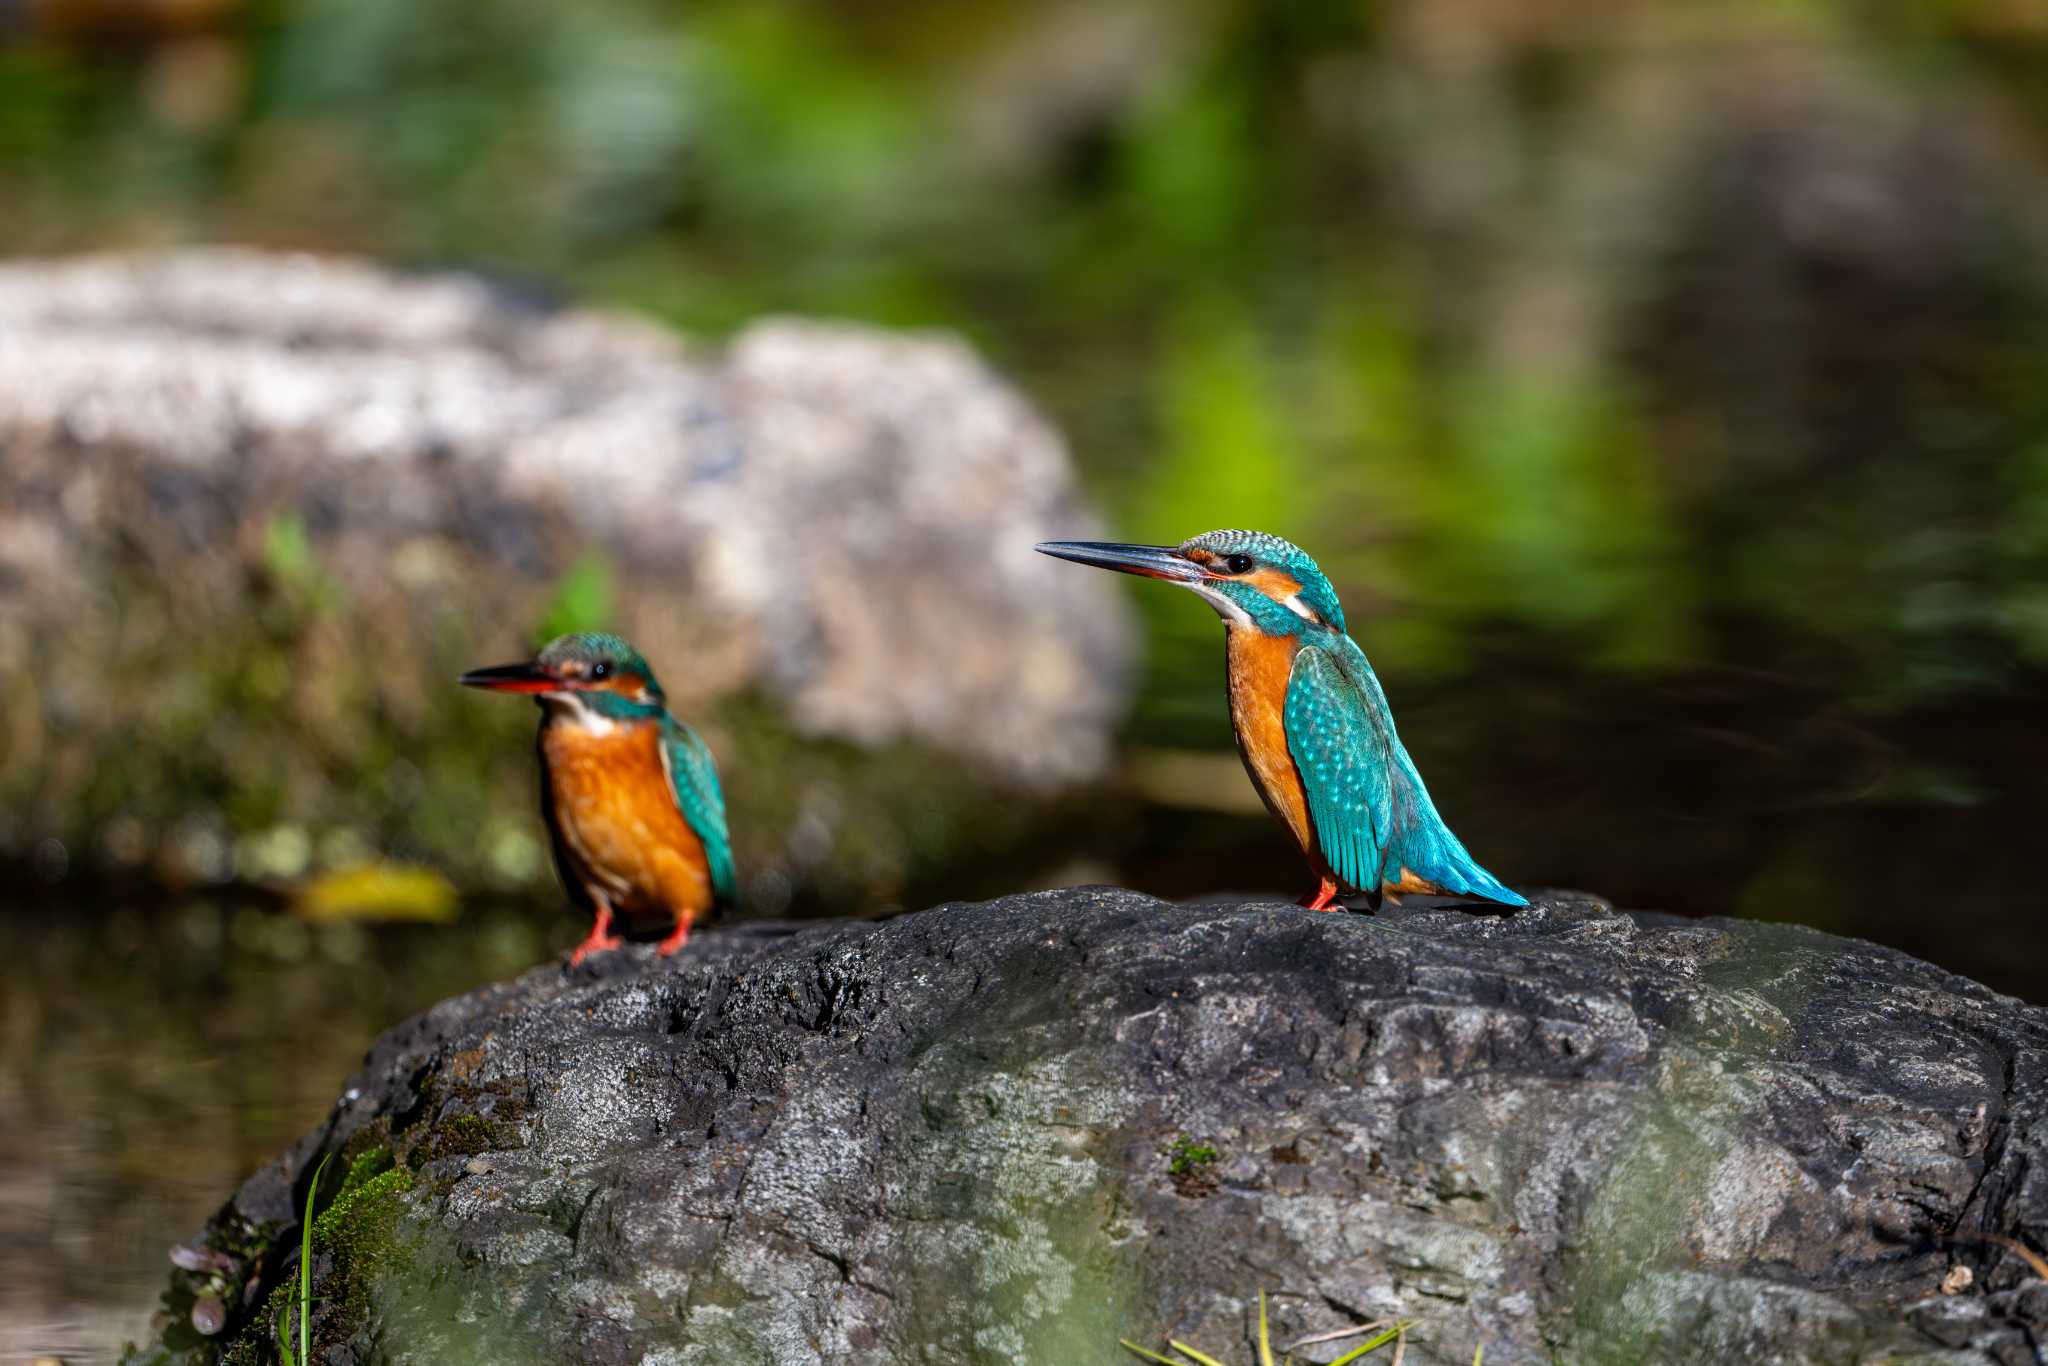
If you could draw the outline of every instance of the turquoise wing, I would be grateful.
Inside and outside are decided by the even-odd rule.
[[[1372,714],[1366,697],[1325,649],[1305,644],[1295,655],[1285,700],[1283,719],[1289,750],[1304,786],[1308,808],[1322,855],[1336,875],[1351,887],[1377,892],[1393,831],[1394,813],[1387,736]]]
[[[1348,636],[1338,636],[1330,649],[1306,645],[1296,654],[1283,713],[1289,748],[1302,779],[1321,851],[1333,871],[1350,886],[1371,892],[1399,878],[1403,867],[1448,893],[1482,897],[1513,906],[1528,903],[1475,861],[1439,815],[1414,764],[1398,736],[1382,689],[1363,653]]]
[[[712,753],[696,733],[672,717],[665,717],[662,738],[663,754],[673,795],[687,823],[705,845],[716,906],[724,907],[735,899],[735,872],[722,793]]]

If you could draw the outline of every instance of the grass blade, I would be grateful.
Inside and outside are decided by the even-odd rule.
[[[1222,1362],[1178,1341],[1169,1340],[1170,1346],[1201,1366],[1225,1366]]]
[[[1264,1290],[1259,1290],[1258,1347],[1260,1366],[1275,1366],[1270,1342],[1268,1322],[1266,1296]]]
[[[1281,1349],[1283,1353],[1291,1353],[1307,1346],[1337,1341],[1375,1332],[1395,1322],[1394,1318],[1386,1318],[1296,1339],[1284,1345]]]
[[[300,1287],[300,1312],[299,1316],[300,1344],[299,1360],[310,1366],[311,1253],[315,1201],[325,1167],[332,1156],[331,1152],[324,1155],[316,1168],[308,1189],[302,1226],[301,1262],[299,1267]]]
[[[1382,1346],[1393,1341],[1414,1324],[1404,1321],[1374,1336],[1361,1345],[1331,1362],[1328,1366],[1346,1366]]]
[[[297,1361],[290,1347],[290,1335],[288,1329],[290,1306],[286,1303],[279,1305],[274,1326],[275,1335],[281,1366],[297,1366]]]
[[[1131,1352],[1151,1362],[1161,1363],[1165,1366],[1185,1366],[1184,1363],[1176,1362],[1169,1358],[1149,1350],[1125,1339],[1119,1339],[1119,1345]]]
[[[1475,1347],[1475,1352],[1473,1360],[1473,1366],[1483,1366],[1483,1342]]]

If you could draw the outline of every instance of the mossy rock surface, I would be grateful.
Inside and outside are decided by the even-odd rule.
[[[1268,1293],[1276,1341],[1395,1314],[1417,1319],[1409,1362],[1550,1362],[2023,1363],[2048,1323],[2034,1273],[1992,1237],[2038,1238],[2047,1215],[2048,1015],[1890,950],[1793,926],[1624,914],[1586,897],[1552,894],[1509,916],[1409,903],[1374,916],[1321,914],[1271,902],[1165,903],[1121,890],[1080,889],[941,907],[887,921],[715,929],[669,960],[637,947],[452,999],[381,1038],[323,1130],[256,1175],[221,1214],[220,1228],[272,1220],[293,1248],[291,1203],[321,1151],[342,1151],[352,1171],[315,1230],[327,1362],[1115,1362],[1115,1340],[1177,1338],[1243,1360],[1257,1291]],[[252,1309],[217,1340],[260,1361],[269,1330]],[[261,1287],[282,1284],[289,1259],[271,1259]]]

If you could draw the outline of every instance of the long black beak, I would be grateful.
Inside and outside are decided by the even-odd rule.
[[[1205,577],[1204,571],[1172,547],[1116,543],[1078,542],[1041,542],[1034,548],[1041,553],[1083,564],[1146,577],[1184,583],[1198,582]]]
[[[461,675],[458,681],[461,685],[503,692],[518,693],[540,693],[560,690],[566,685],[533,661],[471,670]]]

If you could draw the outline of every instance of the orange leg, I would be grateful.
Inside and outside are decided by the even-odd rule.
[[[657,956],[665,957],[674,953],[683,947],[688,938],[692,920],[686,913],[677,917],[674,929],[656,945]]]
[[[1336,903],[1341,886],[1335,878],[1326,875],[1321,878],[1318,889],[1298,903],[1308,909],[1327,912],[1346,910],[1344,906]]]
[[[613,915],[610,905],[601,897],[596,897],[596,916],[589,935],[573,950],[570,959],[570,966],[578,965],[590,954],[614,949],[624,942],[622,937],[610,932]]]

